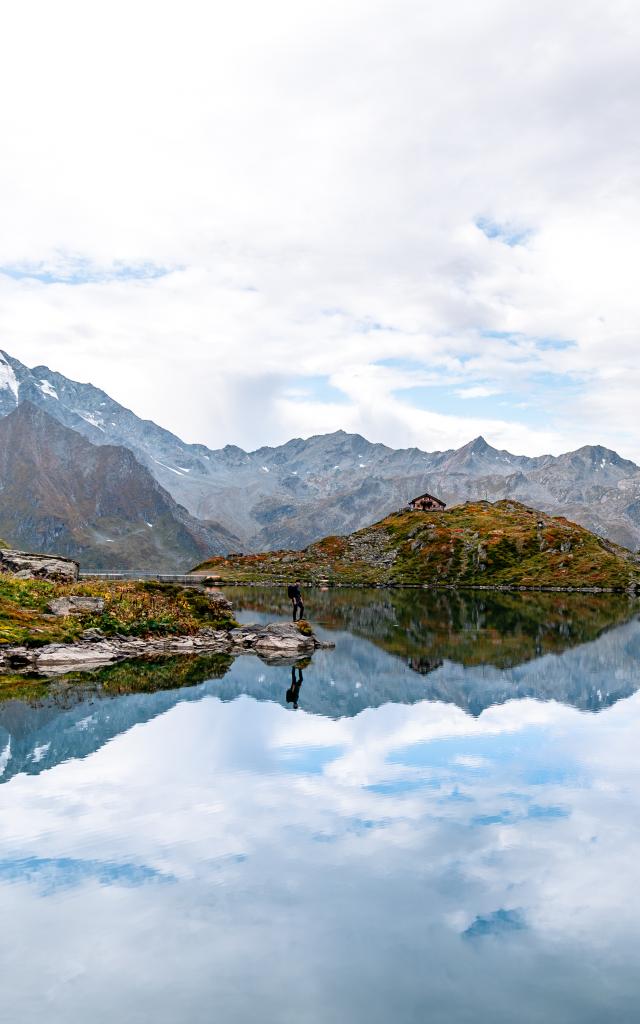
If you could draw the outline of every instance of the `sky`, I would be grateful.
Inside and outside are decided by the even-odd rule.
[[[44,364],[77,380],[92,382],[129,407],[193,442],[251,448],[342,428],[388,444],[434,450],[459,446],[477,435],[516,453],[542,454],[600,442],[640,462],[636,404],[640,383],[640,60],[640,10],[627,0],[522,1],[492,0],[301,0],[59,1],[24,0],[4,12],[0,52],[0,347],[29,365]]]

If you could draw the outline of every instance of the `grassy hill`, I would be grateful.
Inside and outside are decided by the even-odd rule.
[[[207,571],[225,581],[282,583],[298,578],[307,583],[446,586],[451,587],[560,588],[617,590],[640,589],[640,557],[561,517],[553,517],[513,501],[469,502],[443,512],[398,512],[373,525],[344,537],[330,536],[299,551],[279,551],[248,555],[216,556],[198,566],[196,571]]]

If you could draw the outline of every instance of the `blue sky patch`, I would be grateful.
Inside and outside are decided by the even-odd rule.
[[[554,751],[552,761],[544,727],[530,726],[515,733],[507,733],[445,738],[413,744],[396,750],[389,754],[387,761],[393,764],[400,764],[410,767],[446,771],[457,779],[466,779],[471,771],[477,777],[478,768],[464,762],[461,758],[483,758],[482,774],[493,775],[508,772],[512,780],[517,780],[527,786],[554,784],[577,780],[577,768],[574,762],[567,760]]]
[[[480,217],[475,222],[480,231],[488,238],[492,240],[497,240],[510,247],[512,247],[526,243],[533,235],[532,229],[517,226],[508,222],[501,223],[490,218],[486,217]]]
[[[381,782],[363,787],[368,791],[382,795],[399,795],[426,788],[439,788],[441,784],[439,779],[422,778],[420,779],[398,779],[387,782]]]
[[[170,269],[149,262],[130,264],[117,261],[107,267],[99,267],[91,261],[80,257],[62,257],[59,263],[20,263],[0,265],[0,274],[15,280],[32,280],[47,284],[58,284],[77,285],[127,280],[151,280],[165,276],[179,268]]]
[[[314,775],[321,774],[326,766],[344,753],[344,748],[340,746],[318,747],[289,747],[279,750],[277,756],[277,766],[279,771],[292,774]]]
[[[131,887],[135,887],[152,882],[176,882],[175,876],[164,874],[157,870],[146,865],[127,862],[116,862],[66,857],[54,858],[42,858],[34,856],[19,858],[7,858],[0,861],[0,881],[37,883],[43,895],[50,895],[58,891],[75,887],[87,881],[93,881],[104,886],[117,885]]]
[[[504,810],[492,815],[480,815],[472,818],[471,825],[476,826],[485,826],[497,824],[505,825],[506,824],[513,824],[516,820],[513,814],[510,810]]]
[[[473,939],[489,936],[503,936],[518,931],[523,931],[527,927],[523,912],[518,909],[501,909],[485,915],[478,915],[473,922],[463,933],[464,938]]]
[[[534,804],[529,807],[527,814],[527,818],[542,819],[560,819],[569,817],[570,813],[567,809],[559,806],[545,806]]]

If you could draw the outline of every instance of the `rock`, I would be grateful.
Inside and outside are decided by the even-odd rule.
[[[79,571],[79,562],[61,556],[33,553],[3,548],[0,551],[0,572],[13,574],[20,578],[36,578],[47,579],[59,582],[77,582]]]
[[[232,602],[225,596],[223,592],[216,588],[205,584],[205,594],[210,603],[216,607],[221,609],[230,610],[233,608]]]
[[[82,631],[79,638],[83,642],[95,642],[107,639],[103,631],[97,628],[90,628]]]
[[[249,646],[254,642],[257,637],[257,632],[260,627],[259,626],[248,626],[244,626],[231,630],[228,636],[229,640],[235,645],[245,646]]]
[[[316,647],[317,642],[312,634],[307,635],[301,631],[295,623],[272,623],[261,627],[251,626],[256,638],[252,640],[252,646],[257,652],[264,651],[273,651],[290,652],[312,650]]]
[[[68,595],[52,600],[47,607],[50,612],[57,616],[63,616],[89,614],[100,614],[104,609],[105,604],[104,599],[96,597],[73,595]]]
[[[207,627],[199,630],[198,636],[202,638],[206,641],[211,640],[215,642],[227,642],[229,634],[226,630],[215,629]]]
[[[119,654],[113,645],[108,640],[99,643],[73,644],[53,644],[43,647],[35,652],[34,657],[35,663],[38,670],[59,671],[66,671],[75,667],[80,667],[107,664],[114,660],[118,660]]]
[[[38,648],[15,647],[0,649],[0,665],[1,669],[34,669],[47,675],[60,674],[73,670],[88,669],[126,659],[169,654],[219,652],[235,655],[254,652],[265,660],[281,658],[299,658],[301,654],[311,654],[317,647],[333,647],[333,644],[318,641],[309,628],[309,633],[300,631],[298,624],[288,623],[273,623],[266,625],[245,625],[231,631],[206,628],[193,635],[157,637],[129,637],[122,635],[106,637],[100,629],[87,629],[82,632],[79,642],[67,644],[51,644]]]

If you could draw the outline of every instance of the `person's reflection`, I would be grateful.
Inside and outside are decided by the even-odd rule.
[[[303,681],[303,675],[301,667],[292,666],[291,671],[291,685],[286,694],[286,702],[292,704],[294,709],[298,709],[298,701],[300,689]]]
[[[311,659],[304,659],[291,667],[291,686],[286,692],[286,699],[287,703],[292,704],[294,709],[298,709],[298,702],[300,690],[303,680],[303,673],[302,669],[307,667]]]

